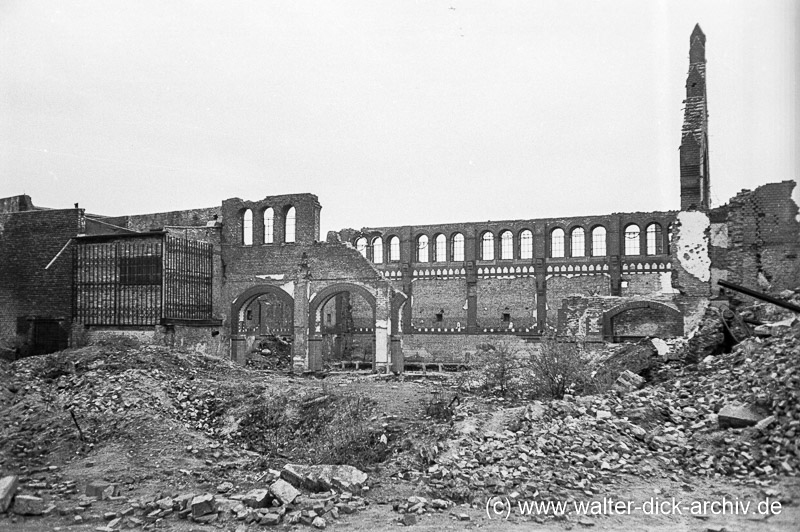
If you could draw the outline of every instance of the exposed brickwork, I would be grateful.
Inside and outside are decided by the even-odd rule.
[[[87,215],[88,218],[97,220],[106,224],[113,225],[140,232],[170,228],[181,228],[204,227],[210,222],[217,221],[221,222],[221,207],[213,207],[137,215],[114,217],[104,217]]]
[[[706,38],[698,24],[690,36],[690,65],[686,83],[685,116],[681,135],[680,162],[681,210],[697,209],[709,210],[710,178],[708,150],[708,117],[706,93],[706,69],[705,48]]]
[[[800,284],[800,224],[797,220],[798,207],[790,198],[796,183],[792,181],[763,185],[754,191],[743,191],[731,200],[727,207],[728,247],[724,266],[729,272],[728,280],[753,288],[777,290],[795,287]],[[714,265],[720,268],[719,260]]]
[[[72,238],[76,236],[81,226],[82,211],[78,209],[61,210],[29,210],[0,214],[0,299],[0,336],[7,337],[16,334],[19,318],[26,316],[47,317],[64,319],[66,328],[71,315],[72,301],[71,281],[72,271],[71,253],[67,250],[47,269],[48,265]],[[22,325],[27,327],[23,320]]]

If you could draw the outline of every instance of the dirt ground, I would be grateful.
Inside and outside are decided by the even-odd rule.
[[[452,375],[409,376],[402,378],[361,373],[327,374],[324,379],[242,368],[195,354],[115,346],[53,355],[39,360],[0,364],[0,384],[4,386],[1,473],[21,475],[21,492],[38,495],[56,507],[47,516],[27,517],[8,513],[0,515],[0,530],[28,531],[51,530],[87,531],[101,528],[112,514],[121,514],[134,503],[187,493],[215,492],[220,482],[229,481],[238,494],[258,486],[268,468],[278,469],[298,455],[274,456],[267,461],[234,437],[239,415],[249,402],[280,393],[304,398],[328,395],[359,396],[371,399],[366,420],[389,436],[389,459],[363,468],[370,478],[366,509],[328,523],[327,529],[360,531],[405,528],[420,530],[535,530],[552,531],[590,529],[641,531],[800,531],[800,481],[791,477],[747,483],[727,478],[707,478],[663,470],[648,476],[619,475],[589,495],[570,492],[566,516],[528,515],[519,505],[527,503],[524,495],[497,492],[417,516],[414,524],[404,525],[393,506],[413,496],[434,497],[438,495],[423,475],[427,466],[419,461],[423,450],[434,445],[440,458],[455,456],[471,436],[489,431],[501,432],[522,414],[541,407],[465,395],[454,419],[437,419],[426,414],[433,399],[448,400],[457,393]],[[269,529],[312,529],[306,526],[244,524],[230,516],[206,525],[172,516],[138,529],[251,531]],[[82,492],[88,483],[100,479],[120,484],[119,499],[87,502]],[[574,505],[604,498],[632,507],[589,516],[577,515]],[[747,516],[742,508],[726,507],[726,515],[712,515],[723,501],[749,505]],[[66,407],[72,405],[86,438],[81,440]],[[704,516],[691,516],[690,505],[707,503]],[[653,509],[641,507],[649,501],[665,504],[656,516]],[[771,502],[773,516],[757,513]]]

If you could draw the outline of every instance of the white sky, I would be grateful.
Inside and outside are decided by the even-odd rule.
[[[323,232],[340,228],[581,215],[679,209],[678,153],[690,34],[698,21],[707,36],[712,199],[719,206],[742,189],[799,177],[800,109],[798,104],[800,3],[795,0],[733,1],[409,1],[229,2],[0,0],[0,198],[27,192],[36,205],[61,208],[78,202],[90,212],[113,215],[154,212],[219,205],[224,198],[260,199],[268,195],[297,192],[317,193],[322,204]]]

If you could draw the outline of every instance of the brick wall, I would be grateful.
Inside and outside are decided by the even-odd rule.
[[[558,311],[562,306],[562,301],[571,296],[580,296],[589,297],[610,295],[609,276],[605,274],[598,275],[583,275],[571,277],[561,276],[554,276],[547,280],[547,293],[548,305],[547,324],[552,327],[558,327]]]
[[[31,316],[71,319],[71,275],[72,263],[70,250],[65,251],[48,270],[44,268],[79,231],[83,212],[78,209],[61,210],[37,210],[0,214],[0,314],[0,336],[6,337],[16,334],[18,317]]]
[[[682,328],[673,315],[666,312],[660,308],[637,308],[619,314],[612,319],[612,335],[617,336],[624,336],[642,337],[646,336],[664,338],[674,337],[682,335]]]
[[[142,232],[170,227],[205,227],[209,221],[214,221],[216,215],[219,222],[221,215],[221,207],[200,208],[166,212],[113,217],[89,216],[107,224],[119,226],[131,230]]]
[[[791,198],[795,184],[792,180],[762,186],[753,191],[742,191],[727,204],[727,232],[728,248],[724,266],[728,271],[728,279],[738,284],[757,289],[777,291],[788,288],[795,288],[800,282],[800,224],[797,220],[798,207]]]
[[[467,320],[467,313],[464,308],[467,296],[466,283],[464,279],[421,279],[414,282],[413,288],[414,292],[413,299],[413,326],[419,328],[466,328]],[[437,321],[436,315],[442,312],[442,322]]]
[[[482,279],[478,281],[477,288],[478,329],[508,329],[511,324],[516,330],[533,327],[536,322],[536,279],[531,277],[521,277],[505,279]],[[509,314],[510,321],[503,321],[503,314]]]

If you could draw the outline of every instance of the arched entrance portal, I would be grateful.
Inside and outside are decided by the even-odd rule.
[[[376,317],[376,301],[374,295],[364,288],[354,284],[343,283],[324,288],[311,301],[309,307],[309,330],[311,341],[310,366],[333,366],[359,368],[374,367],[376,351],[375,321]]]
[[[235,358],[241,362],[245,361],[248,354],[264,355],[266,358],[253,357],[274,367],[292,366],[292,353],[294,313],[294,300],[289,294],[279,288],[267,284],[250,288],[234,300],[231,309],[231,336],[235,351]]]

